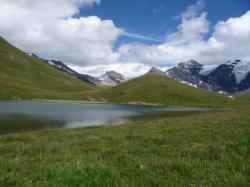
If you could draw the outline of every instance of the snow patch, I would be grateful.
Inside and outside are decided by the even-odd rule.
[[[218,91],[217,93],[226,95],[228,93],[223,91]]]
[[[49,64],[53,66],[55,65],[52,61],[48,61],[48,65]]]
[[[250,72],[250,62],[241,62],[236,65],[235,66],[235,67],[233,71],[235,75],[236,80],[238,84],[242,82]]]
[[[202,69],[199,73],[202,75],[207,76],[208,75],[220,65],[216,64],[218,65],[215,64],[211,64],[213,65],[204,65],[203,64]]]
[[[226,64],[231,66],[235,75],[236,80],[237,84],[241,83],[241,81],[243,81],[250,72],[250,62],[243,62],[239,60],[234,60],[236,61],[228,61]],[[220,65],[213,64],[215,65],[203,65],[202,69],[199,73],[202,75],[206,76],[210,74],[210,73],[215,69]]]
[[[198,86],[194,84],[188,83],[190,82],[182,81],[178,81],[181,82],[183,84],[185,84],[193,87],[198,88]]]
[[[164,72],[165,72],[170,69],[172,69],[170,67],[166,66],[164,67],[160,67],[159,69]]]

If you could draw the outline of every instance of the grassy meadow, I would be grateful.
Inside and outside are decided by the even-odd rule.
[[[250,106],[237,106],[230,111],[201,113],[190,113],[170,115],[158,114],[151,117],[138,117],[126,125],[116,126],[94,127],[74,129],[61,129],[0,136],[0,186],[125,186],[249,186],[250,162],[249,156]]]
[[[236,97],[237,102],[243,105],[249,105],[250,103],[250,92],[249,91],[247,92],[241,93],[236,95],[235,97]]]

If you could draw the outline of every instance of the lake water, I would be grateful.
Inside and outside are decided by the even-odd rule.
[[[0,102],[0,134],[5,134],[15,132],[20,132],[27,131],[48,129],[53,128],[73,128],[91,126],[97,125],[114,124],[121,124],[127,122],[127,119],[131,116],[148,113],[152,112],[161,111],[191,111],[200,110],[202,109],[187,107],[170,107],[150,106],[136,105],[114,104],[90,104],[78,102],[64,102],[42,101],[10,101],[6,102]]]

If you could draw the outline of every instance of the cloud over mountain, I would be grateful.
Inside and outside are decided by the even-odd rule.
[[[250,61],[250,11],[239,17],[233,17],[223,21],[219,21],[213,26],[209,21],[209,15],[205,10],[205,1],[199,0],[193,5],[188,6],[185,11],[175,18],[180,22],[175,31],[171,33],[166,34],[165,41],[159,44],[148,44],[142,40],[155,40],[150,37],[142,36],[139,34],[131,34],[122,28],[118,28],[112,20],[104,20],[97,16],[82,16],[79,10],[89,7],[100,4],[101,0],[10,0],[0,0],[1,11],[0,12],[0,35],[25,51],[35,53],[43,58],[61,60],[82,72],[93,74],[102,73],[106,70],[114,70],[132,76],[143,74],[148,70],[150,66],[158,66],[166,64],[175,64],[188,59],[195,59],[200,62],[206,64],[214,64],[221,63],[230,59],[239,58],[243,60]],[[135,38],[139,38],[143,41],[137,42],[126,42],[115,46],[115,42],[119,41],[119,37],[124,36]]]
[[[133,44],[127,44],[120,46],[119,50],[122,59],[126,61],[143,62],[147,64],[151,64],[155,66],[161,64],[169,64],[167,63],[175,64],[188,59],[196,59],[202,63],[215,64],[221,63],[230,59],[239,58],[245,60],[250,61],[250,53],[248,52],[250,47],[250,10],[240,17],[235,18],[231,18],[225,21],[219,21],[215,26],[213,31],[208,39],[205,39],[205,35],[210,31],[210,25],[208,19],[207,20],[208,14],[204,10],[205,5],[203,1],[197,1],[196,5],[189,6],[186,11],[182,13],[180,17],[181,23],[177,26],[177,31],[166,35],[166,40],[164,43],[157,45]]]

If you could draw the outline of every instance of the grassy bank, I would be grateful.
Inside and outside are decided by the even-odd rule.
[[[227,112],[191,113],[180,116],[176,115],[166,116],[162,115],[146,119],[138,118],[133,122],[120,126],[112,126],[75,129],[62,129],[38,132],[0,136],[0,186],[80,186],[198,186],[249,186],[249,161],[250,106],[241,106]]]
[[[238,103],[240,103],[242,105],[250,105],[250,92],[248,91],[246,92],[240,93],[235,96]]]

